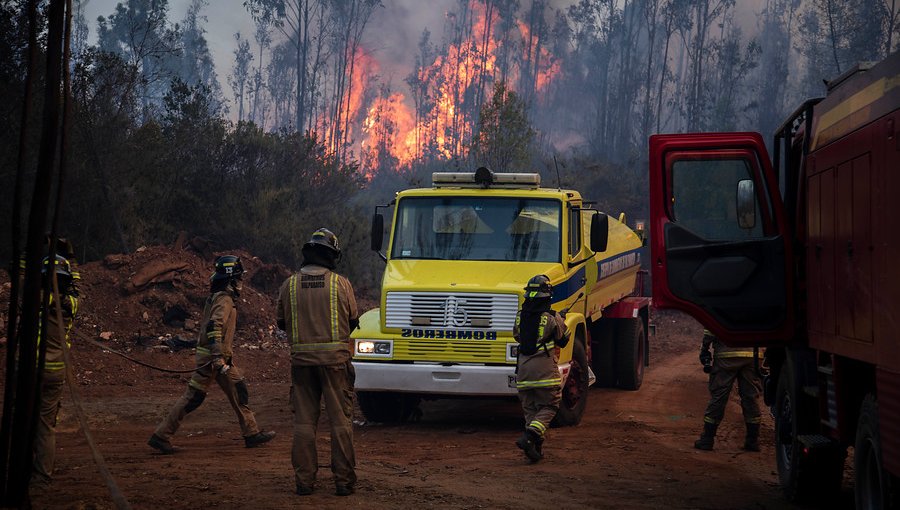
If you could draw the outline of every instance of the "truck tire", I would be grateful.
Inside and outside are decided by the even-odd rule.
[[[787,499],[792,502],[819,501],[825,502],[839,493],[846,453],[845,449],[837,447],[813,452],[808,452],[798,437],[805,434],[813,434],[818,431],[817,423],[818,419],[817,404],[812,398],[803,394],[800,390],[801,386],[815,382],[803,380],[800,375],[803,371],[794,366],[794,359],[790,355],[782,366],[776,391],[774,413],[776,461],[780,483]]]
[[[631,319],[619,319],[616,329],[616,364],[617,386],[622,389],[629,390],[637,390],[641,387],[644,371],[644,361],[645,331],[643,321],[640,317]]]
[[[862,403],[859,415],[855,443],[854,463],[855,483],[855,504],[857,509],[862,510],[892,508],[897,505],[897,501],[891,501],[891,482],[889,473],[883,468],[882,453],[878,423],[878,406],[875,397],[869,393],[865,398]]]
[[[398,424],[408,421],[418,406],[420,399],[414,396],[391,392],[379,392],[357,391],[357,400],[361,410],[367,421],[388,424]]]
[[[589,385],[589,377],[587,357],[583,339],[581,334],[576,334],[574,340],[573,351],[569,374],[565,384],[562,389],[562,396],[559,410],[551,426],[573,426],[579,423],[584,413],[587,404]]]
[[[591,366],[596,378],[595,386],[600,387],[613,387],[616,382],[614,333],[615,329],[615,322],[611,319],[602,318],[591,325]]]

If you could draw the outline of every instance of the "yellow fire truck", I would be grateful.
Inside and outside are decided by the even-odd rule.
[[[591,383],[636,390],[640,387],[648,357],[648,314],[650,299],[641,295],[643,273],[640,269],[643,237],[625,225],[623,215],[616,219],[596,210],[577,191],[541,188],[539,173],[495,173],[483,167],[474,172],[433,173],[433,188],[402,190],[390,204],[376,207],[372,228],[372,247],[386,262],[379,308],[365,312],[352,336],[358,401],[368,421],[401,422],[420,399],[456,396],[502,397],[516,395],[515,372],[517,345],[511,333],[527,280],[536,274],[547,274],[553,285],[553,309],[568,309],[566,323],[573,340],[561,351],[560,368],[564,383],[563,400],[557,419],[557,425],[577,425],[585,409]],[[385,229],[381,209],[394,207],[394,214],[386,255],[382,251]]]

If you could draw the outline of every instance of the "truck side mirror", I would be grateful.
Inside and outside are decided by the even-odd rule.
[[[756,203],[754,185],[753,181],[749,179],[744,179],[737,182],[737,215],[740,228],[747,229],[751,229],[755,227],[756,219]]]
[[[379,213],[375,213],[372,220],[371,235],[371,248],[373,251],[380,252],[383,246],[384,226],[384,219],[383,215]]]
[[[603,252],[607,250],[608,240],[608,218],[606,214],[601,212],[598,212],[593,215],[591,224],[590,237],[590,249],[595,252]]]

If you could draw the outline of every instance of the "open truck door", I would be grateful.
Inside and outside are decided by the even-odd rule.
[[[792,248],[777,179],[772,169],[762,137],[757,133],[699,133],[655,135],[650,138],[650,209],[652,225],[651,255],[654,304],[661,308],[676,308],[689,313],[715,334],[731,345],[778,345],[792,338],[794,331]]]

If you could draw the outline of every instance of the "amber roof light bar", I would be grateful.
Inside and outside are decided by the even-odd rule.
[[[483,188],[496,187],[519,188],[540,188],[540,175],[536,173],[495,173],[485,167],[480,167],[474,172],[433,172],[432,179],[434,187],[479,187]]]

